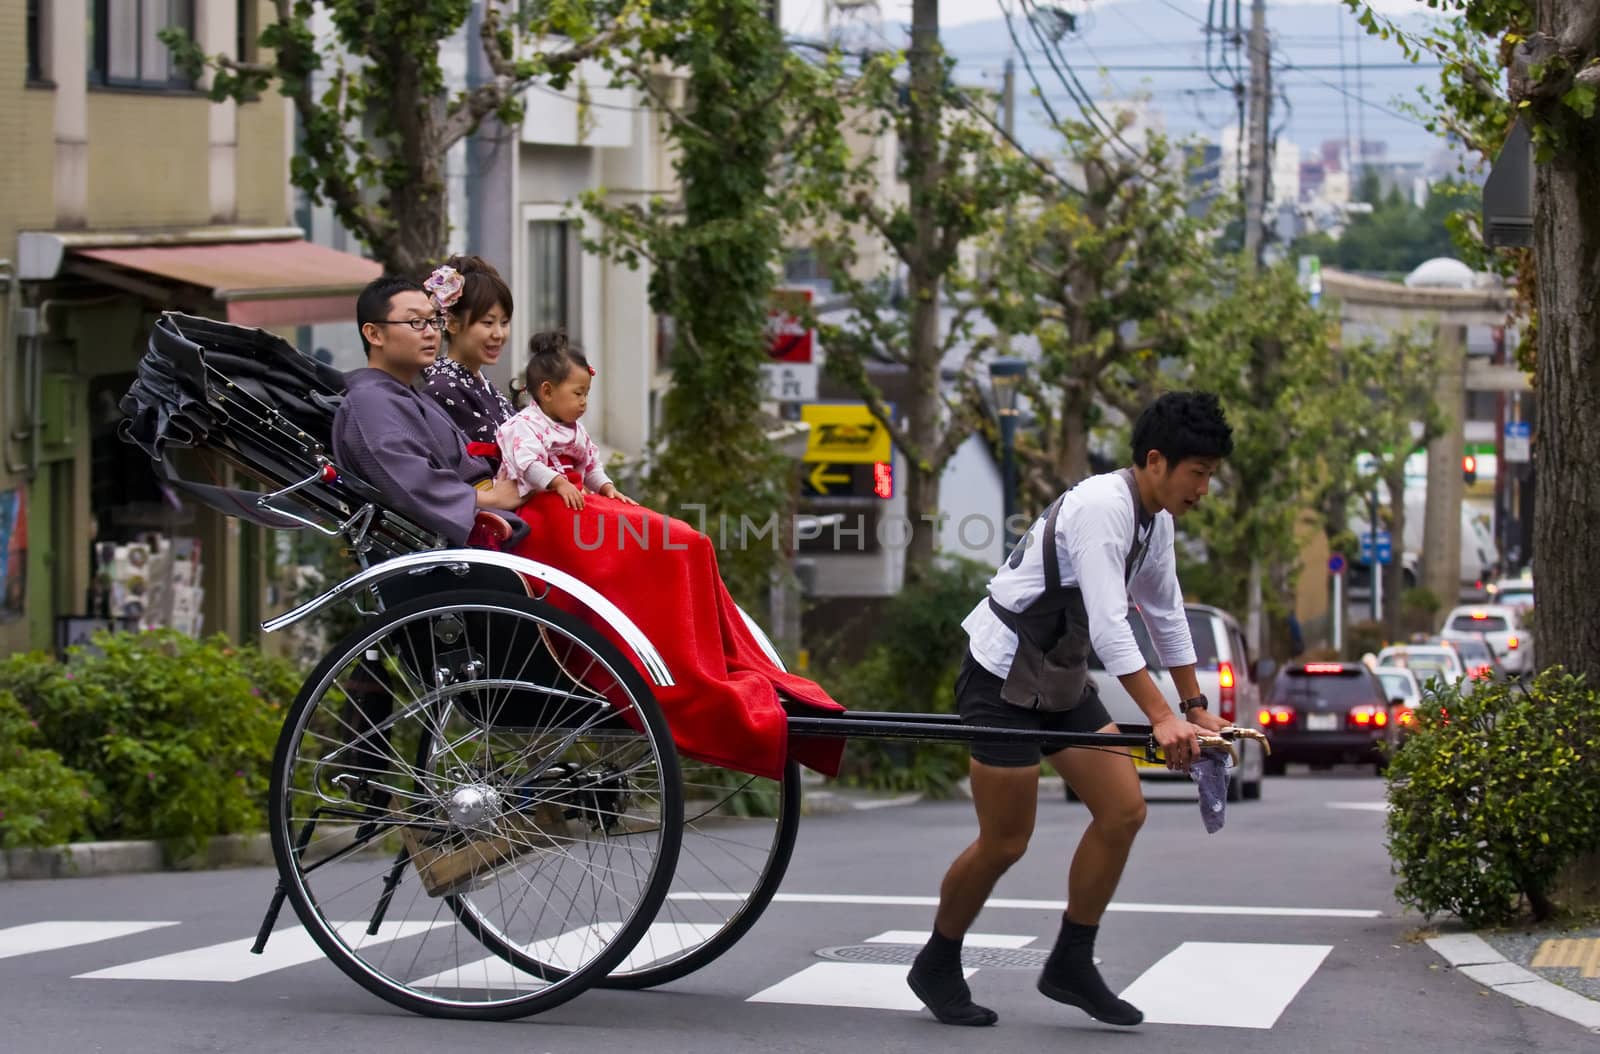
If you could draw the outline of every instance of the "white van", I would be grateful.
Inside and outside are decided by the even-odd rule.
[[[1189,604],[1185,606],[1197,658],[1197,679],[1211,712],[1240,727],[1259,728],[1260,694],[1259,680],[1273,672],[1272,660],[1264,660],[1260,669],[1253,669],[1238,622],[1223,610],[1205,605]],[[1146,725],[1150,721],[1115,676],[1108,674],[1091,650],[1090,674],[1113,722]],[[1228,800],[1257,799],[1261,796],[1265,769],[1265,755],[1261,744],[1250,739],[1237,744],[1241,762],[1230,777]],[[1176,710],[1179,699],[1171,674],[1160,663],[1145,624],[1136,607],[1130,608],[1128,620],[1152,676],[1170,705]],[[1161,766],[1140,765],[1140,778],[1190,780],[1185,772],[1173,772]]]

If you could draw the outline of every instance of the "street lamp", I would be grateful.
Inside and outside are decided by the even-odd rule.
[[[1027,362],[1013,358],[998,358],[990,361],[989,368],[992,396],[1000,424],[1003,456],[1003,528],[1007,555],[1014,548],[1018,539],[1011,525],[1018,486],[1016,476],[1015,445],[1018,416],[1017,405],[1020,384],[1027,370]]]

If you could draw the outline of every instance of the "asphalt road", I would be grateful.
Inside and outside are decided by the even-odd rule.
[[[170,979],[175,975],[221,977],[241,959],[236,944],[253,935],[275,876],[260,870],[0,883],[0,1052],[361,1052],[506,1051],[529,1052],[871,1051],[887,1054],[934,1049],[1223,1052],[1555,1052],[1595,1050],[1597,1038],[1568,1022],[1519,1005],[1456,974],[1413,936],[1421,922],[1395,906],[1382,835],[1381,783],[1368,773],[1299,773],[1268,781],[1264,801],[1230,805],[1226,829],[1207,837],[1186,786],[1152,786],[1150,813],[1098,949],[1107,981],[1146,1011],[1149,1021],[1134,1031],[1113,1030],[1037,995],[1028,949],[1046,951],[1058,925],[1067,856],[1087,817],[1081,805],[1046,799],[1031,853],[1003,881],[967,946],[991,945],[971,980],[976,997],[999,1011],[1001,1023],[988,1031],[945,1028],[909,1005],[901,964],[929,927],[939,876],[974,831],[969,803],[954,801],[807,818],[780,900],[736,949],[695,975],[654,992],[591,991],[540,1017],[499,1024],[429,1020],[408,1015],[366,993],[320,958],[238,980]],[[89,942],[65,946],[70,921],[128,924],[79,928]],[[44,938],[31,951],[15,936],[25,932]]]

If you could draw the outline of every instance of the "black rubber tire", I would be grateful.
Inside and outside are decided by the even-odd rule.
[[[782,783],[777,832],[765,869],[744,905],[716,934],[686,955],[659,965],[626,973],[613,973],[594,987],[631,990],[647,989],[680,979],[711,963],[736,944],[763,914],[783,880],[797,839],[801,810],[802,789],[798,764],[791,760],[786,765]]]
[[[302,924],[333,963],[369,992],[396,1006],[424,1016],[479,1020],[508,1020],[542,1013],[568,1001],[602,980],[623,959],[648,929],[671,886],[683,823],[683,803],[676,751],[666,722],[650,688],[631,663],[609,641],[578,618],[542,602],[502,592],[464,591],[425,596],[392,607],[369,619],[333,647],[308,676],[287,713],[275,752],[269,796],[270,837],[281,883]],[[285,815],[289,761],[301,734],[300,724],[325,679],[349,662],[351,653],[384,628],[431,609],[458,610],[474,605],[516,610],[553,625],[594,652],[627,687],[659,759],[663,784],[676,792],[663,792],[660,845],[646,889],[632,918],[628,919],[604,949],[580,970],[545,979],[557,982],[550,989],[480,1007],[435,1002],[378,978],[349,952],[322,916],[300,878]]]
[[[1264,774],[1268,776],[1281,776],[1285,774],[1287,763],[1285,760],[1269,755],[1264,759]]]
[[[1244,783],[1242,787],[1242,796],[1244,800],[1249,801],[1261,800],[1264,781],[1264,779]]]

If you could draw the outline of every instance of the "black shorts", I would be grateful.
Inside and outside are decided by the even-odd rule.
[[[1086,683],[1083,699],[1075,708],[1062,711],[1033,710],[1011,705],[1001,698],[1003,679],[991,673],[976,661],[969,649],[965,655],[955,686],[956,708],[964,724],[994,727],[1074,733],[1097,732],[1112,723],[1092,681]],[[1042,744],[979,742],[971,744],[971,756],[976,762],[997,767],[1022,767],[1039,764],[1042,759],[1067,748],[1070,743],[1047,741]]]

